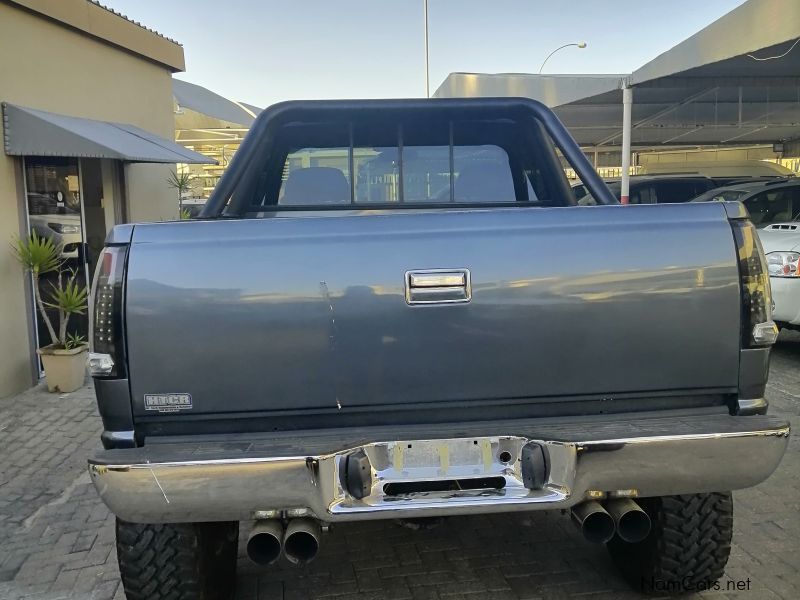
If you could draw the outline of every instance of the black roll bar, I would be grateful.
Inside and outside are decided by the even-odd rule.
[[[454,112],[464,117],[480,118],[490,111],[520,118],[531,117],[539,121],[554,143],[580,178],[598,204],[610,205],[620,203],[610,191],[555,113],[539,101],[527,98],[497,98],[415,99],[385,100],[336,100],[290,101],[276,104],[264,110],[256,119],[199,216],[203,218],[219,217],[236,189],[242,184],[250,166],[261,156],[276,128],[288,122],[299,121],[329,120],[334,117],[343,119],[358,118],[359,114],[368,111],[390,117],[390,112],[411,118],[416,113],[443,113],[443,118],[450,118]]]

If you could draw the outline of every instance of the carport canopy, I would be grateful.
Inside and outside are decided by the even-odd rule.
[[[638,149],[664,149],[671,146],[714,146],[768,144],[800,138],[800,0],[749,0],[697,33],[628,75],[552,75],[452,73],[434,95],[442,97],[487,96],[527,96],[541,101],[553,108],[583,148],[603,150],[620,147],[623,135],[623,91],[626,87],[632,103],[631,144]]]
[[[128,162],[173,164],[178,163],[203,164],[214,164],[213,159],[192,151],[170,140],[129,124],[102,121],[57,114],[3,102],[5,154],[16,156],[48,156],[113,159]]]

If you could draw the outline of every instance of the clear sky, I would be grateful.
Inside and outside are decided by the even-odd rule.
[[[423,0],[102,0],[106,5],[184,44],[187,70],[176,77],[206,87],[229,98],[263,107],[285,99],[399,97],[424,96]],[[566,48],[549,60],[545,73],[629,73],[744,2],[738,0],[429,0],[431,94],[450,72],[537,72],[548,52],[568,42],[587,41],[587,49]]]

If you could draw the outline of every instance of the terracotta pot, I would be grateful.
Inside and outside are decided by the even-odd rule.
[[[85,344],[70,350],[55,348],[51,345],[38,349],[37,352],[41,357],[44,369],[47,386],[50,392],[68,393],[76,390],[82,386],[85,381],[88,346]]]

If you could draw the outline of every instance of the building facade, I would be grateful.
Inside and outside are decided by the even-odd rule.
[[[63,244],[63,259],[82,273],[86,284],[106,233],[114,224],[128,221],[161,220],[178,217],[176,194],[167,181],[177,162],[191,162],[194,156],[182,156],[169,146],[174,135],[172,73],[184,70],[184,55],[182,46],[90,0],[0,0],[0,100],[3,104],[2,132],[5,152],[0,153],[0,398],[18,392],[36,381],[40,372],[35,347],[50,343],[39,335],[30,281],[15,260],[8,243],[32,230]],[[87,330],[85,321],[74,326]]]

